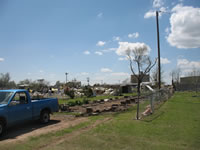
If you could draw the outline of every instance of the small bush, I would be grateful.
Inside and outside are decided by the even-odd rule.
[[[73,89],[67,88],[64,90],[64,93],[70,97],[70,98],[74,99],[75,95],[75,93]]]
[[[89,100],[85,98],[83,100],[83,104],[89,104]]]
[[[79,100],[76,100],[75,103],[77,105],[82,105],[84,103]]]
[[[84,91],[84,95],[88,97],[92,97],[93,96],[93,92],[91,88],[89,87],[85,87]]]
[[[77,103],[73,101],[69,101],[68,104],[70,106],[75,106],[76,104]]]

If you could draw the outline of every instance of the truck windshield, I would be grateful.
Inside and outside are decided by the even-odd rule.
[[[13,94],[13,92],[0,92],[0,104],[7,104],[9,100]]]

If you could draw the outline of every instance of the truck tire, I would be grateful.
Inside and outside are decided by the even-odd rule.
[[[0,136],[2,136],[4,132],[5,128],[5,124],[1,119],[0,122]]]
[[[40,122],[44,124],[48,123],[50,119],[50,115],[49,111],[45,110],[43,111],[42,112],[40,116]]]

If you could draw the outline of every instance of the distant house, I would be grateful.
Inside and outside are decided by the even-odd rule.
[[[127,84],[123,84],[120,86],[122,94],[123,93],[132,93],[133,92],[133,88],[134,90],[137,86],[137,84],[135,83],[125,83]]]
[[[17,86],[21,89],[28,89],[29,87],[29,85],[27,84],[21,84]]]
[[[200,89],[200,76],[190,76],[188,77],[181,77],[180,80],[180,84],[177,85],[177,90],[182,91],[198,91],[196,90]]]
[[[142,82],[150,82],[150,78],[149,74],[146,75],[142,73],[143,77],[144,75]],[[131,75],[131,83],[138,83],[138,81],[137,76],[139,75],[134,76],[136,75]]]
[[[196,81],[199,85],[200,83],[200,76],[190,76],[188,77],[181,77],[180,80],[180,84],[196,84]]]
[[[131,75],[131,83],[126,83],[121,85],[122,94],[123,93],[131,93],[136,90],[138,81],[137,76],[139,75],[134,76],[136,75]],[[142,80],[142,84],[149,84],[150,80],[150,76],[148,75],[146,75],[142,73],[143,77],[144,76]]]

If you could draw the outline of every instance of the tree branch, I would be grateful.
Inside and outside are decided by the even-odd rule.
[[[133,63],[130,55],[128,55],[128,56],[130,63],[130,68],[133,75],[136,76],[136,75],[133,69],[133,64],[131,63]]]

